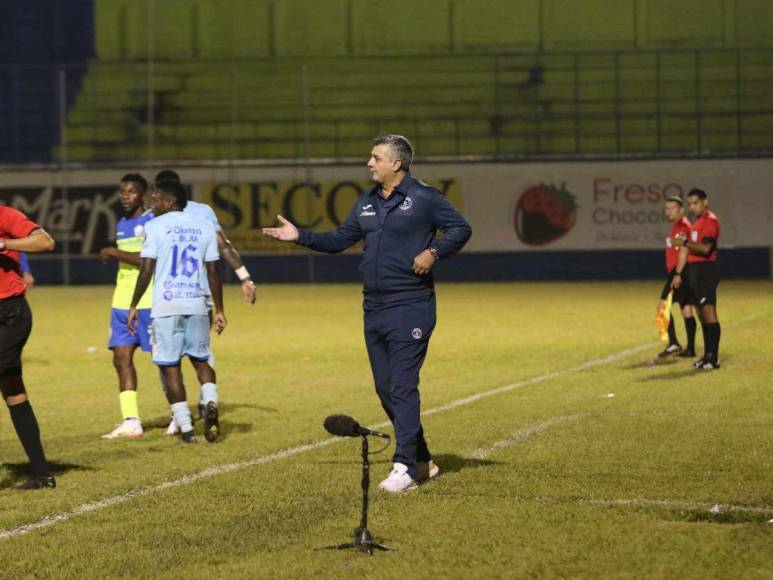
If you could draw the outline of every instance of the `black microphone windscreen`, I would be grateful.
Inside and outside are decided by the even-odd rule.
[[[332,435],[343,437],[352,437],[357,436],[356,428],[360,425],[352,417],[344,415],[331,415],[326,418],[323,424],[325,429]]]

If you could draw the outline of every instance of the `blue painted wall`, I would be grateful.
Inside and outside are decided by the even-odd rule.
[[[436,280],[443,282],[540,281],[644,280],[664,278],[662,250],[644,251],[599,251],[464,253],[436,266]],[[244,261],[257,283],[361,283],[358,267],[360,255],[352,254],[333,256],[314,254],[287,256],[245,256]],[[720,249],[720,270],[723,278],[771,278],[771,256],[769,248]],[[71,261],[71,279],[73,284],[114,284],[116,269],[115,264],[104,265],[95,257],[78,257]],[[29,258],[33,272],[40,284],[61,284],[63,278],[62,261],[33,257]],[[233,272],[226,272],[226,280],[234,281]]]
[[[93,0],[0,0],[0,163],[51,162],[53,148],[59,138],[59,71],[61,63],[68,63],[66,85],[68,102],[72,103],[77,93],[87,60],[95,55],[94,42],[94,15]]]

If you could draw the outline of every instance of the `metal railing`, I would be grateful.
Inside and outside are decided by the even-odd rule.
[[[502,160],[675,157],[748,157],[773,155],[773,49],[707,49],[545,53],[423,57],[314,59],[302,61],[93,62],[89,65],[0,65],[0,163],[13,165],[133,162],[165,159],[213,161],[254,159],[295,160],[346,160],[366,154],[373,134],[400,131],[413,139],[419,156]]]

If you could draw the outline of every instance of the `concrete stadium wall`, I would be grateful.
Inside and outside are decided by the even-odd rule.
[[[685,194],[691,187],[702,187],[709,192],[711,206],[722,222],[719,251],[721,269],[725,277],[770,277],[773,240],[773,198],[769,176],[773,173],[773,159],[743,160],[564,163],[428,163],[415,166],[415,174],[437,187],[469,219],[474,235],[462,254],[438,265],[438,279],[463,281],[534,280],[612,280],[661,278],[664,273],[663,247],[670,226],[662,211],[665,196]],[[281,244],[261,234],[261,227],[274,225],[278,212],[316,231],[328,231],[341,222],[360,193],[369,186],[364,166],[322,166],[309,167],[197,166],[177,168],[197,199],[213,206],[224,229],[259,282],[358,282],[359,247],[338,256],[315,255],[293,244]],[[33,269],[43,282],[58,283],[64,278],[64,249],[72,256],[70,270],[72,283],[111,283],[116,267],[102,265],[95,256],[103,246],[110,245],[120,213],[116,190],[119,177],[137,168],[119,167],[115,169],[0,173],[0,202],[23,210],[58,239],[57,256],[32,256]],[[146,172],[151,179],[157,168]]]
[[[436,266],[434,274],[437,281],[446,282],[566,281],[614,281],[664,279],[662,251],[595,251],[464,253]],[[244,256],[244,262],[258,284],[286,283],[362,283],[358,267],[360,256],[347,254],[340,256],[312,255],[268,256]],[[771,250],[766,248],[726,249],[722,251],[720,268],[722,278],[741,278],[750,279],[771,278]],[[75,285],[110,284],[115,283],[116,263],[104,265],[95,256],[75,257],[70,264],[70,283]],[[38,283],[45,284],[62,284],[64,279],[62,260],[31,257],[31,267]],[[222,268],[224,280],[229,283],[237,282],[232,271]]]
[[[426,0],[392,0],[388,5],[362,0],[108,0],[95,0],[96,42],[98,58],[110,60],[147,58],[149,33],[153,34],[153,50],[158,59],[303,57],[312,56],[438,54],[525,50],[571,50],[661,48],[773,46],[773,4],[768,0]]]

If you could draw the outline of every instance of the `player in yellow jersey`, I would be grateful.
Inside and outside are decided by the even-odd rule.
[[[143,434],[137,400],[137,375],[133,360],[134,352],[138,346],[144,351],[151,352],[149,329],[152,297],[150,290],[143,295],[138,305],[138,321],[136,335],[129,334],[127,327],[127,320],[141,260],[140,253],[143,244],[145,224],[153,217],[152,213],[144,211],[143,201],[147,190],[147,180],[138,174],[127,174],[120,181],[120,202],[125,215],[116,223],[116,247],[107,247],[101,250],[100,257],[104,263],[112,258],[118,260],[119,266],[112,304],[110,323],[111,330],[108,346],[113,352],[113,362],[118,375],[120,405],[123,421],[111,432],[103,436],[104,439],[127,438],[140,438]]]

